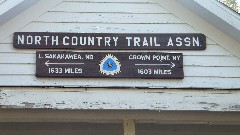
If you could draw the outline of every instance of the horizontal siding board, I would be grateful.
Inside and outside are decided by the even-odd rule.
[[[155,24],[174,23],[183,23],[182,21],[173,15],[171,14],[124,14],[104,13],[78,13],[60,12],[48,12],[37,19],[36,20],[36,21],[45,22],[55,22],[60,23],[58,22],[73,23],[119,23],[126,24],[130,23],[137,24]]]
[[[87,12],[100,12],[107,13],[105,12],[112,13],[168,13],[170,12],[166,10],[157,4],[150,4],[132,3],[97,3],[79,2],[62,2],[62,3],[51,9],[50,11],[72,12],[82,12],[80,13]]]
[[[221,46],[215,45],[207,45],[207,49],[204,51],[177,51],[171,50],[171,52],[182,53],[186,56],[187,55],[199,56],[200,54],[200,56],[204,55],[211,56],[231,56],[233,55],[229,52],[220,47]],[[11,44],[0,44],[0,54],[1,52],[4,53],[31,53],[35,54],[36,53],[36,49],[17,49],[13,48],[13,45]],[[167,50],[163,51],[159,50],[157,51],[164,52],[170,52]],[[53,51],[58,50],[60,49],[53,49]],[[154,50],[152,51],[156,52],[156,50]],[[78,51],[80,50],[76,50],[74,51]],[[69,50],[67,51],[72,51],[70,50]],[[142,50],[140,51],[145,51],[143,50]],[[42,48],[41,50],[43,50]]]
[[[184,69],[184,76],[187,77],[209,77],[230,78],[240,78],[240,67],[207,67],[189,66],[185,66]],[[34,64],[0,64],[0,75],[33,75],[33,76],[35,75],[36,65]]]
[[[207,44],[212,45],[217,45],[217,43],[213,41],[213,40],[208,37],[206,37],[206,40]]]
[[[201,66],[217,66],[215,67],[220,66],[240,66],[240,61],[239,59],[235,57],[231,57],[219,56],[218,57],[214,56],[184,56],[184,65],[188,65]]]
[[[227,89],[240,89],[240,78],[220,78],[198,77],[186,77],[183,79],[117,79],[119,78],[113,79],[100,79],[102,78],[97,79],[97,78],[86,79],[67,78],[69,79],[63,78],[36,78],[35,76],[31,75],[1,75],[0,78],[0,86],[38,86],[61,87],[61,86],[68,87],[115,87],[148,88],[204,88]]]
[[[235,77],[240,78],[240,67],[207,67],[185,66],[184,68],[184,72],[185,76],[194,77],[194,76],[197,77],[228,77],[230,78]]]
[[[17,107],[20,108],[35,108],[42,109],[40,108],[57,109],[95,109],[125,109],[129,110],[134,109],[148,110],[175,111],[181,111],[185,110],[190,111],[230,111],[240,111],[238,106],[239,106],[239,100],[240,92],[235,92],[234,94],[230,92],[225,94],[214,93],[208,92],[189,92],[185,91],[179,92],[175,92],[161,91],[161,94],[153,92],[137,91],[115,90],[101,91],[93,90],[89,91],[67,92],[60,91],[62,89],[57,89],[58,91],[22,91],[6,90],[0,91],[0,102],[2,107],[11,108]],[[140,99],[142,100],[135,100]]]
[[[9,75],[13,74],[18,75],[33,75],[35,74],[36,66],[35,64],[0,64],[0,75]]]
[[[67,32],[88,33],[200,33],[192,27],[186,24],[137,24],[139,25],[133,24],[113,24],[93,23],[49,23],[37,22],[33,22],[28,25],[20,30],[22,32]]]
[[[195,65],[196,66],[234,66],[240,66],[240,61],[238,58],[229,56],[217,56],[219,57],[213,56],[184,56],[184,65],[187,66]],[[0,58],[2,58],[2,61],[1,59],[0,64],[9,63],[15,64],[28,63],[36,63],[36,55],[34,54],[13,53],[12,53],[0,53]]]
[[[36,55],[34,54],[27,54],[11,53],[1,53],[0,56],[1,60],[0,63],[2,64],[13,63],[17,64],[26,63],[36,63],[36,57],[35,59]]]

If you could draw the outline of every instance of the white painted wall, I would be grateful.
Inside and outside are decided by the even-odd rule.
[[[127,87],[172,88],[205,88],[228,89],[240,89],[240,59],[236,57],[230,52],[224,49],[222,46],[227,46],[227,44],[221,45],[218,44],[209,37],[207,39],[207,49],[203,51],[170,51],[173,52],[181,52],[184,56],[184,70],[185,78],[182,80],[146,79],[83,79],[79,78],[75,79],[61,78],[35,78],[35,54],[36,50],[23,50],[13,48],[12,35],[3,40],[0,41],[0,86],[54,86],[77,87]],[[174,14],[157,3],[150,0],[67,0],[63,0],[53,6],[22,27],[16,29],[14,32],[20,31],[23,32],[69,32],[92,33],[202,33],[201,29],[196,29]],[[3,30],[0,35],[4,32]]]

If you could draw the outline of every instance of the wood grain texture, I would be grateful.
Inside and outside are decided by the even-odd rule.
[[[228,112],[235,111],[239,112],[240,110],[239,102],[238,101],[240,94],[239,92],[228,92],[226,91],[222,93],[216,93],[209,91],[187,91],[157,91],[159,92],[135,91],[131,90],[127,91],[123,89],[119,89],[117,90],[99,91],[99,90],[67,92],[55,91],[19,91],[7,90],[0,91],[1,100],[0,98],[1,108],[13,108],[36,109],[45,108],[52,109],[56,108],[61,110],[66,109],[74,110],[75,109],[79,110],[90,109],[95,110],[99,109],[104,110],[118,110],[116,109],[133,110],[140,109],[162,111],[199,111]]]
[[[123,123],[124,135],[135,135],[135,121],[130,119],[126,119],[122,121],[124,122]]]

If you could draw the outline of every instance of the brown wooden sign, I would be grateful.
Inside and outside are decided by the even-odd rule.
[[[36,77],[63,77],[86,78],[123,78],[147,78],[158,79],[162,78],[169,79],[180,79],[184,78],[183,67],[183,53],[168,53],[146,52],[142,53],[138,52],[101,52],[82,52],[60,51],[37,51],[36,56]]]
[[[13,46],[16,48],[27,49],[67,49],[90,50],[206,50],[206,36],[202,34],[193,34],[189,33],[183,34],[125,34],[103,33],[60,33],[38,32],[14,32]]]

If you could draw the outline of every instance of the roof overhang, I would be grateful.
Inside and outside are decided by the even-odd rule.
[[[236,40],[240,42],[240,15],[237,13],[228,8],[221,3],[216,0],[176,0],[184,6],[188,8],[193,12],[209,22],[210,23],[217,27],[217,28],[221,30],[232,37]]]
[[[40,0],[0,0],[0,26],[7,22],[11,19],[18,15],[25,10],[30,7],[34,4]]]

